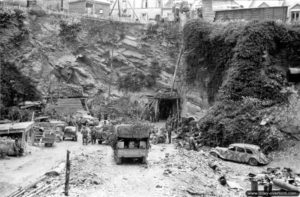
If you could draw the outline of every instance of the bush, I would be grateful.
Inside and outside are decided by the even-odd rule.
[[[40,94],[39,92],[33,84],[31,79],[21,74],[14,64],[5,62],[0,62],[1,78],[0,76],[1,92],[1,103],[6,107],[8,107],[16,105],[21,101],[32,100],[39,100],[40,98]]]
[[[36,9],[32,8],[34,9],[30,9],[28,13],[31,15],[36,15],[34,16],[41,17],[46,16],[46,12],[44,10],[40,9]]]
[[[184,43],[186,50],[191,52],[187,54],[185,60],[187,64],[186,73],[186,81],[191,84],[200,82],[207,90],[209,102],[214,104],[207,114],[200,122],[201,130],[205,139],[204,142],[208,145],[214,146],[219,145],[225,146],[231,143],[238,142],[251,143],[259,145],[265,150],[268,151],[279,148],[283,140],[283,136],[276,127],[275,124],[260,125],[260,122],[266,113],[265,109],[275,106],[285,105],[288,101],[290,93],[280,91],[289,85],[286,79],[284,71],[290,65],[295,65],[299,60],[299,56],[295,52],[300,46],[299,40],[300,32],[295,27],[287,26],[270,21],[264,22],[251,22],[217,23],[213,25],[207,23],[200,20],[193,20],[188,22],[184,28]]]
[[[67,21],[62,20],[61,22],[60,20],[60,34],[59,34],[64,40],[69,41],[76,41],[79,33],[82,29],[81,24],[76,22],[72,23]]]

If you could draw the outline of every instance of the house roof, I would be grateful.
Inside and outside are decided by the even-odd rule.
[[[235,2],[237,2],[240,6],[242,8],[249,8],[251,3],[252,3],[252,0],[235,0]]]
[[[250,3],[249,8],[257,8],[262,6],[265,7],[278,7],[283,6],[284,2],[284,0],[252,0],[251,5]]]
[[[258,6],[259,8],[270,7],[267,3],[264,2]]]
[[[0,135],[2,134],[17,133],[21,133],[26,131],[30,129],[34,124],[34,122],[17,122],[19,123],[14,123],[0,124]]]
[[[284,1],[283,5],[286,6],[290,7],[291,8],[298,4],[299,4],[299,0],[284,0]]]
[[[72,0],[68,3],[71,4],[81,2],[87,2],[96,3],[110,5],[110,2],[109,2],[105,0]]]
[[[294,11],[298,10],[296,11],[300,10],[300,4],[298,4],[294,5],[292,8],[291,6],[291,10],[296,10]]]
[[[240,8],[240,4],[239,4],[234,0],[213,0],[212,4],[213,8],[213,10],[226,10],[234,8]]]

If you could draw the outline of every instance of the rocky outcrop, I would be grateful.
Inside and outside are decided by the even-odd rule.
[[[25,13],[24,23],[28,31],[28,39],[24,39],[20,47],[12,46],[7,52],[9,61],[16,63],[17,67],[27,76],[31,77],[36,84],[37,88],[46,96],[55,91],[59,91],[60,96],[67,96],[85,94],[92,96],[101,90],[104,93],[108,91],[109,76],[112,72],[112,89],[116,90],[115,85],[119,77],[136,70],[140,71],[147,75],[148,69],[154,59],[163,62],[161,70],[165,70],[162,76],[158,79],[160,84],[169,85],[165,83],[172,80],[170,80],[173,73],[168,72],[170,67],[174,67],[174,59],[165,55],[163,51],[168,49],[162,46],[161,51],[151,49],[161,45],[161,40],[149,43],[141,40],[144,27],[140,25],[124,24],[117,24],[122,27],[123,35],[119,42],[113,48],[113,55],[112,70],[110,64],[110,36],[115,36],[108,34],[103,36],[98,32],[105,31],[112,32],[110,24],[104,21],[85,21],[81,23],[82,31],[79,33],[77,41],[67,42],[60,36],[60,20],[66,20],[56,16],[51,15],[40,17],[32,17]],[[12,25],[1,32],[0,43],[9,43],[10,39],[20,31],[16,26]],[[69,87],[70,91],[66,91]]]

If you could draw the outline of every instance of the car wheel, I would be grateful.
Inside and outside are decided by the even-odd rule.
[[[258,165],[258,161],[256,159],[252,158],[250,158],[248,162],[249,165],[253,166],[257,166]]]
[[[210,153],[210,154],[215,157],[218,158],[219,158],[219,155],[217,153],[213,152]]]

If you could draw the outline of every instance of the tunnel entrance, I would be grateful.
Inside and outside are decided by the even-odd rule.
[[[287,80],[290,82],[299,83],[300,81],[300,68],[289,68],[287,71]]]
[[[174,114],[174,111],[176,114],[176,99],[161,99],[159,102],[159,114],[158,116],[159,120],[167,120],[167,118],[173,114]]]
[[[180,98],[176,90],[171,91],[167,89],[168,90],[161,90],[154,95],[147,95],[148,99],[149,99],[147,105],[146,103],[145,108],[142,113],[142,118],[148,120],[154,121],[167,120],[169,116],[175,116],[179,118],[181,113],[181,103]]]

